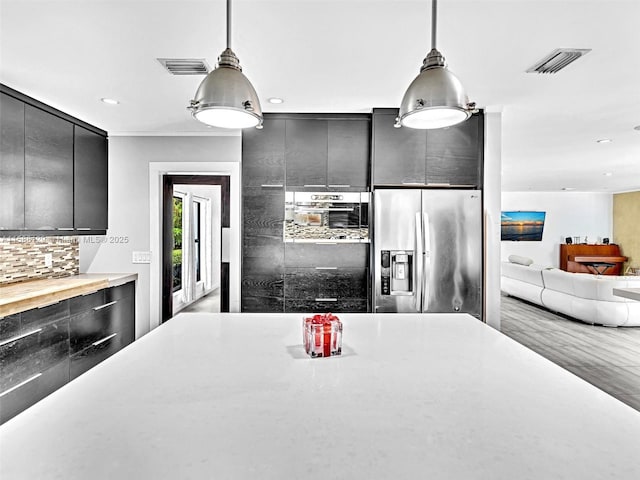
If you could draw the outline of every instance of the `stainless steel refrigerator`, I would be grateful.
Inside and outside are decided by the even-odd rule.
[[[394,312],[465,312],[482,319],[482,279],[483,263],[482,200],[481,191],[444,189],[379,189],[374,192],[374,223],[373,227],[374,261],[374,309],[375,313]]]

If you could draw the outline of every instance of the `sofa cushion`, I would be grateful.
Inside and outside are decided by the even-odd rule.
[[[510,263],[513,263],[528,266],[534,263],[532,259],[525,257],[517,255],[508,255],[508,259]]]
[[[541,271],[542,267],[533,265],[529,266],[524,266],[520,264],[506,262],[502,262],[501,270],[502,269],[501,275],[510,278],[535,285],[540,287],[544,287],[543,279]]]

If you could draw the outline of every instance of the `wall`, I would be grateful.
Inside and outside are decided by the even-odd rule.
[[[510,254],[522,255],[533,259],[536,264],[559,267],[559,245],[565,241],[565,237],[588,237],[588,243],[600,243],[604,237],[612,238],[613,225],[612,214],[612,207],[613,203],[612,194],[604,193],[562,192],[502,192],[502,211],[508,211],[529,210],[546,211],[546,217],[542,242],[523,242],[501,241],[501,259],[506,260]]]
[[[51,237],[18,236],[12,237],[0,238],[0,285],[44,278],[58,278],[77,274],[79,270],[79,254],[78,237],[73,236]],[[47,266],[45,260],[45,254],[51,254],[51,265]]]
[[[241,153],[241,140],[239,136],[157,137],[109,137],[109,234],[99,242],[80,242],[80,272],[87,273],[130,272],[138,274],[136,297],[136,338],[140,337],[159,324],[159,315],[157,305],[160,292],[156,291],[160,283],[159,272],[159,249],[155,238],[151,237],[151,222],[158,223],[161,215],[159,204],[150,209],[150,183],[155,185],[157,178],[150,179],[151,163],[171,165],[170,173],[182,173],[177,167],[183,164],[192,172],[194,165],[202,165],[202,171],[210,170],[218,162],[231,162],[239,165]],[[152,264],[132,264],[133,251],[152,252]],[[234,208],[239,210],[239,200]],[[239,231],[239,219],[235,228]]]
[[[628,257],[628,261],[625,265],[625,269],[628,267],[640,268],[640,191],[634,192],[616,194],[613,197],[613,240],[620,245],[623,255]]]

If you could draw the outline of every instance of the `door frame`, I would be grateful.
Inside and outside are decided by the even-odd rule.
[[[241,191],[240,174],[241,164],[237,162],[149,162],[149,190],[150,216],[149,220],[151,261],[149,272],[149,331],[161,325],[162,304],[162,175],[200,175],[211,175],[228,176],[230,180],[230,228],[224,228],[222,233],[223,251],[226,250],[226,256],[222,259],[229,262],[229,312],[240,312],[241,266],[240,241],[241,221]]]
[[[161,323],[165,322],[173,316],[173,273],[172,269],[173,231],[173,199],[174,185],[213,185],[221,187],[221,228],[230,228],[230,177],[226,175],[168,174],[162,176],[162,294]],[[220,271],[220,312],[229,312],[229,262],[221,258]]]

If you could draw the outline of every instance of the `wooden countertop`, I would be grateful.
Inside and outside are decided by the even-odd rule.
[[[70,298],[136,280],[137,274],[107,273],[109,274],[83,274],[60,278],[46,279],[27,281],[8,285],[0,287],[0,318],[34,308],[42,307]]]

